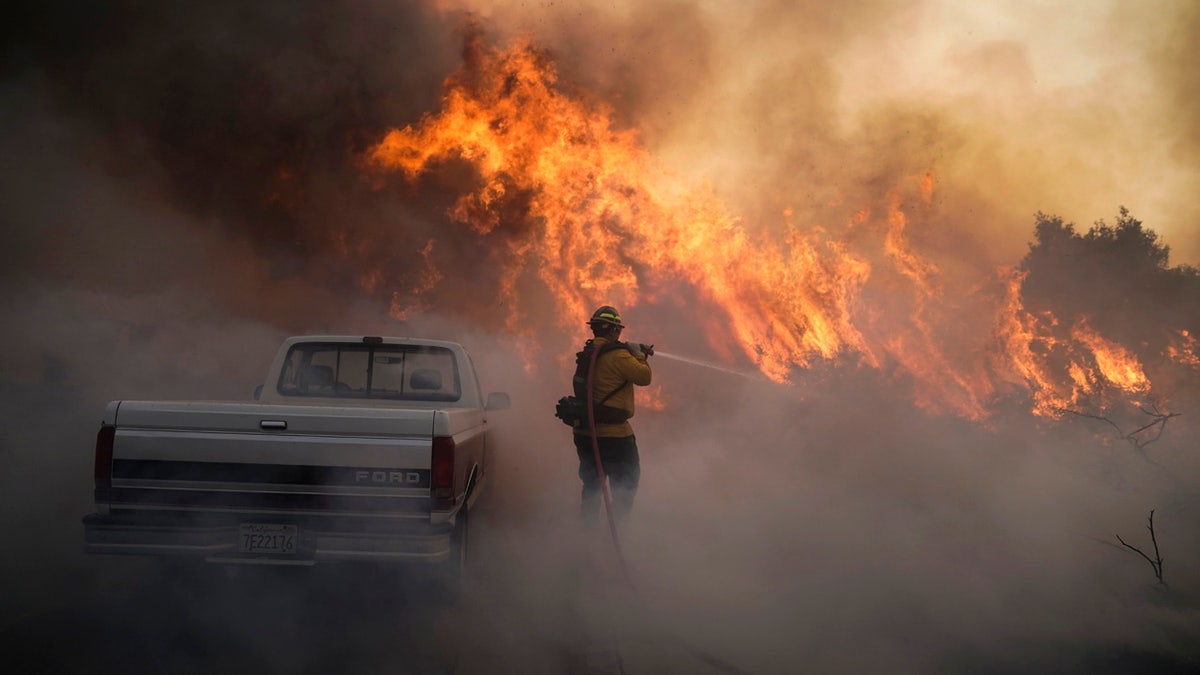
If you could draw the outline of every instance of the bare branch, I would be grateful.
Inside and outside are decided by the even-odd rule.
[[[1139,548],[1129,544],[1122,539],[1120,535],[1116,535],[1117,540],[1124,546],[1138,554],[1151,564],[1159,584],[1165,586],[1167,585],[1163,578],[1163,561],[1159,551],[1154,530],[1153,521],[1154,510],[1151,510],[1148,520],[1151,537],[1154,546],[1155,558],[1151,558]]]
[[[1106,539],[1102,539],[1098,537],[1087,537],[1090,539],[1098,543],[1116,550],[1119,551],[1124,551],[1123,547],[1117,544],[1114,544]]]
[[[1152,565],[1156,567],[1156,562],[1138,548],[1129,544],[1122,539],[1119,534],[1115,536],[1122,545],[1140,555]]]
[[[1149,411],[1144,407],[1138,407],[1143,413],[1153,418],[1151,421],[1132,431],[1127,433],[1116,423],[1107,417],[1065,408],[1056,408],[1059,413],[1068,413],[1076,416],[1105,422],[1116,430],[1118,438],[1125,441],[1147,461],[1154,463],[1145,452],[1146,446],[1159,440],[1164,432],[1167,421],[1182,414],[1180,413],[1160,413],[1157,406],[1153,406]],[[1143,437],[1143,433],[1157,426],[1156,434],[1148,438]]]
[[[1154,510],[1152,509],[1149,514],[1148,521],[1148,527],[1154,548],[1156,560],[1156,572],[1160,584],[1163,584],[1163,560],[1159,551],[1154,528]]]
[[[1166,423],[1169,419],[1179,416],[1181,413],[1159,413],[1156,411],[1152,413],[1143,409],[1141,411],[1156,418],[1155,419],[1130,433],[1127,438],[1133,439],[1142,432],[1155,426],[1158,426],[1158,431],[1153,437],[1140,442],[1139,447],[1143,448],[1147,445],[1160,439],[1165,428]]]
[[[1102,421],[1112,426],[1117,432],[1122,439],[1126,436],[1119,426],[1107,417],[1100,416],[1065,408],[1056,408],[1056,412],[1068,413],[1077,416]]]

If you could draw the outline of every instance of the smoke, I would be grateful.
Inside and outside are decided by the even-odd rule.
[[[839,405],[784,406],[775,391],[744,392],[728,416],[733,425],[701,424],[677,438],[661,439],[654,486],[664,494],[646,507],[646,529],[633,536],[654,563],[641,571],[651,581],[643,592],[667,597],[668,625],[752,672],[788,672],[797,661],[828,671],[891,670],[925,672],[969,667],[974,649],[1007,671],[1038,641],[1066,653],[1080,644],[1153,644],[1192,621],[1136,600],[1124,584],[1148,569],[1120,567],[1128,562],[1103,546],[1109,527],[1133,528],[1140,523],[1119,511],[1133,503],[1146,503],[1163,486],[1161,477],[1139,476],[1138,485],[1116,486],[1080,437],[1049,452],[1035,432],[1008,428],[996,437],[954,424],[938,423],[932,429],[917,411],[887,404],[860,387],[836,393]],[[1110,469],[1129,479],[1140,472],[1132,463],[1109,457]]]
[[[623,594],[610,549],[576,530],[574,460],[566,430],[550,416],[575,348],[537,289],[525,289],[526,330],[505,335],[507,307],[490,304],[504,250],[445,217],[472,173],[451,170],[408,185],[364,173],[359,158],[389,129],[415,123],[439,106],[441,81],[460,66],[464,29],[498,43],[525,33],[554,57],[564,89],[609,106],[661,161],[707,184],[750,229],[781,234],[787,207],[794,222],[856,235],[842,214],[861,205],[885,212],[888,192],[931,174],[937,183],[929,213],[909,233],[962,293],[946,311],[969,307],[982,272],[1023,255],[1038,210],[1088,222],[1125,204],[1165,238],[1175,262],[1200,262],[1196,193],[1200,166],[1193,59],[1197,12],[1190,6],[1111,3],[1056,7],[1024,2],[986,10],[947,2],[609,3],[590,5],[442,1],[433,8],[407,3],[207,3],[179,8],[126,3],[24,7],[3,39],[0,295],[6,319],[0,385],[13,421],[0,438],[6,534],[38,551],[6,562],[6,624],[86,597],[105,581],[78,552],[78,518],[89,511],[91,446],[104,401],[120,398],[248,398],[283,335],[307,332],[402,334],[458,339],[472,350],[486,390],[507,390],[515,408],[495,416],[499,457],[481,527],[474,593],[436,621],[439,637],[465,673],[518,662],[525,672],[560,672],[592,644],[620,643],[626,658],[656,663],[662,672],[697,670],[697,649],[753,672],[957,670],[988,663],[1016,671],[1033,662],[1058,670],[1095,670],[1130,654],[1194,655],[1200,541],[1195,537],[1195,391],[1181,385],[1162,439],[1140,454],[1100,419],[1051,423],[1003,408],[985,425],[927,415],[901,396],[903,376],[851,366],[798,372],[792,387],[749,381],[675,361],[654,360],[664,410],[643,407],[635,418],[644,475],[635,518],[624,535],[639,594]],[[718,351],[684,303],[627,310],[630,337],[703,361]],[[1173,594],[1159,594],[1146,562],[1113,544],[1116,532],[1148,549],[1144,518],[1153,507]],[[410,319],[389,317],[397,296]]]
[[[1026,240],[1029,214],[1040,210],[1086,221],[1111,213],[1117,203],[1152,218],[1173,246],[1177,263],[1197,261],[1195,211],[1185,195],[1197,187],[1195,119],[1189,108],[1196,83],[1186,39],[1197,31],[1194,8],[1114,2],[1051,6],[1036,2],[1008,3],[1001,9],[934,1],[901,3],[858,2],[830,7],[820,2],[762,2],[733,5],[682,3],[607,3],[603,8],[548,5],[534,9],[519,3],[442,3],[479,12],[508,33],[530,33],[553,50],[569,80],[604,92],[626,119],[635,120],[654,153],[709,180],[744,215],[765,207],[764,195],[792,205],[809,221],[828,225],[828,202],[868,203],[902,176],[933,170],[938,177],[946,220],[970,231],[1001,260],[1019,257]]]

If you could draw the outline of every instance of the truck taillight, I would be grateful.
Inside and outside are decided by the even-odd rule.
[[[455,443],[452,437],[438,436],[433,438],[431,466],[431,490],[433,503],[432,509],[444,509],[452,507],[454,502],[454,459]]]
[[[111,487],[113,453],[115,434],[115,426],[102,426],[97,436],[95,452],[94,479],[96,489],[106,489]]]

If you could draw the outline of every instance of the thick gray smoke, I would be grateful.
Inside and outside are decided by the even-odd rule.
[[[160,671],[191,662],[198,670],[361,671],[566,672],[620,652],[627,672],[1027,672],[1113,672],[1195,667],[1200,636],[1200,463],[1195,446],[1200,400],[1194,372],[1182,378],[1162,438],[1138,451],[1105,420],[1069,417],[1054,423],[1014,407],[981,424],[921,413],[887,372],[830,365],[797,374],[791,386],[754,381],[676,361],[653,360],[664,408],[642,407],[634,421],[644,466],[636,513],[622,540],[637,592],[627,590],[605,532],[579,532],[575,457],[566,430],[549,412],[566,391],[570,342],[533,310],[540,350],[503,333],[503,308],[473,306],[496,282],[494,241],[455,230],[444,213],[462,190],[453,171],[406,188],[378,190],[358,165],[359,154],[382,134],[438,108],[439,84],[460,60],[467,3],[315,3],[36,4],[5,28],[0,105],[1,302],[6,319],[0,361],[0,399],[9,415],[0,437],[6,555],[0,641],[28,656],[72,635],[91,645],[135,635],[162,646],[102,655],[134,670]],[[1061,210],[1085,222],[1124,202],[1154,227],[1161,212],[1168,243],[1187,260],[1196,260],[1195,207],[1138,179],[1144,202],[1104,193],[1126,177],[1075,172],[1101,155],[1114,172],[1131,150],[1147,149],[1139,167],[1169,156],[1168,186],[1196,185],[1195,97],[1183,96],[1196,73],[1179,42],[1161,42],[1149,53],[1163,134],[1144,131],[1145,110],[1084,111],[1104,82],[1065,82],[1054,106],[1030,92],[1041,52],[999,39],[963,51],[963,62],[1011,95],[983,96],[970,73],[958,72],[956,96],[923,105],[865,95],[914,76],[880,55],[898,51],[896,25],[936,37],[945,3],[775,4],[744,12],[684,3],[618,3],[612,7],[525,12],[506,2],[472,16],[473,30],[498,38],[527,31],[554,50],[565,83],[608,99],[666,160],[731,179],[717,189],[748,216],[778,207],[771,196],[802,182],[815,186],[796,217],[821,213],[830,199],[883,194],[891,177],[932,167],[943,176],[944,211],[962,218],[943,247],[968,246],[963,259],[1016,262],[1029,238],[1031,212]],[[272,582],[267,610],[246,611],[235,599],[179,596],[172,612],[154,609],[138,562],[84,560],[79,519],[90,510],[91,447],[105,401],[121,398],[248,399],[281,337],[306,332],[410,334],[461,340],[474,352],[485,389],[512,393],[515,408],[496,417],[500,459],[482,519],[470,591],[456,607],[437,613]],[[629,338],[707,360],[709,344],[680,309],[627,312]],[[404,322],[388,316],[392,295],[422,284],[425,244],[437,235],[438,302]],[[1115,535],[1151,551],[1145,519],[1152,508],[1169,588],[1158,587],[1148,563],[1116,542]],[[1115,16],[1141,16],[1120,44],[1134,53],[1165,24],[1118,3]],[[1029,158],[1051,136],[1059,153],[1049,166]],[[1141,134],[1128,144],[1088,144],[1132,129]],[[80,636],[115,613],[123,625]],[[1114,18],[1088,16],[1101,36]],[[1127,433],[1146,420],[1136,417],[1115,424]]]

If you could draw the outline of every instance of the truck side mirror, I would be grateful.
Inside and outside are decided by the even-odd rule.
[[[504,410],[511,407],[511,401],[508,393],[498,392],[492,392],[488,394],[486,403],[485,410]]]
[[[253,394],[253,400],[259,400],[264,387],[265,386],[260,384],[255,387]]]

